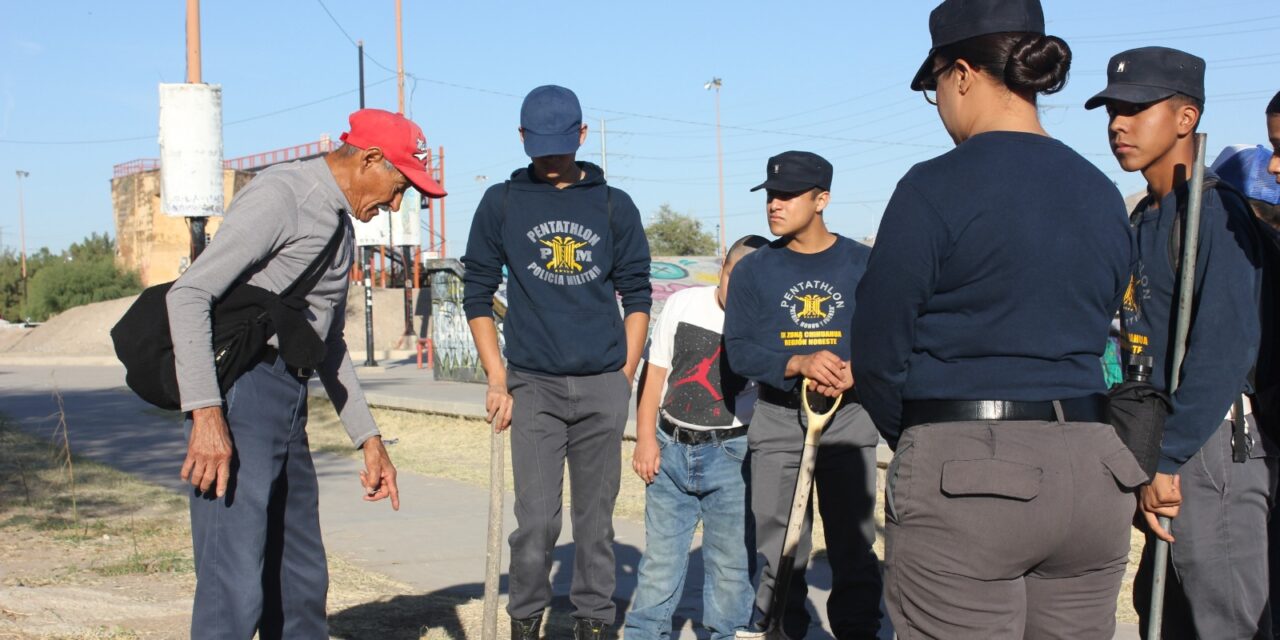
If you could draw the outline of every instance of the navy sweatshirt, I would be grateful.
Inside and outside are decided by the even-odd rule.
[[[861,400],[886,440],[896,448],[904,399],[1040,401],[1074,398],[1107,391],[1099,359],[1105,351],[1109,327],[1128,284],[1133,258],[1132,238],[1121,194],[1097,168],[1061,142],[1032,133],[988,132],[972,137],[945,154],[914,166],[899,182],[883,216],[867,271],[857,292],[852,362]]]
[[[828,350],[847,362],[850,357],[850,339],[854,310],[854,295],[871,251],[864,245],[837,235],[835,244],[816,254],[802,254],[787,248],[785,241],[777,241],[743,257],[733,270],[726,302],[725,335],[726,354],[732,369],[745,377],[781,390],[792,391],[798,378],[785,378],[785,369],[790,357]]]
[[[468,320],[492,315],[492,297],[501,282],[504,265],[509,271],[504,333],[508,364],[515,369],[557,375],[588,375],[620,370],[626,362],[626,339],[617,299],[620,294],[623,315],[651,310],[650,255],[639,212],[627,193],[607,186],[599,166],[579,161],[587,177],[563,189],[537,178],[531,166],[514,172],[508,182],[488,188],[474,215],[464,258],[464,310]]]
[[[1246,204],[1233,194],[1225,197],[1216,188],[1203,191],[1193,311],[1179,386],[1172,396],[1172,410],[1166,421],[1158,472],[1173,474],[1198,451],[1221,424],[1236,396],[1247,389],[1246,378],[1257,357],[1261,329],[1259,304],[1261,291],[1260,239]],[[1123,321],[1126,356],[1136,354],[1152,355],[1156,366],[1151,381],[1155,387],[1167,390],[1172,370],[1173,341],[1175,332],[1177,280],[1172,236],[1175,217],[1184,215],[1187,195],[1185,184],[1154,203],[1150,197],[1137,206],[1133,216],[1139,256],[1130,291],[1125,298]]]

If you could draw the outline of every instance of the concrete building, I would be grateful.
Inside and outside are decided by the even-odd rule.
[[[161,210],[160,165],[158,159],[140,159],[115,165],[111,184],[113,211],[116,231],[117,265],[138,272],[144,287],[175,280],[189,264],[190,232],[186,218],[166,216]],[[257,172],[274,164],[316,157],[332,149],[331,141],[326,135],[318,142],[226,160],[224,164],[224,202],[229,205],[234,195],[247,184]],[[221,217],[210,217],[206,227],[207,238],[213,239],[221,222]]]

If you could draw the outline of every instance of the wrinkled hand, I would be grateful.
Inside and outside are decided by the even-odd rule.
[[[365,469],[359,472],[361,482],[366,492],[363,500],[372,502],[381,500],[389,497],[393,509],[398,511],[399,507],[398,485],[396,479],[397,472],[387,453],[380,436],[375,436],[365,441],[362,447],[365,460]]]
[[[637,438],[636,446],[633,455],[632,465],[635,472],[646,484],[652,484],[656,478],[659,470],[661,459],[661,450],[656,437]]]
[[[1177,518],[1182,498],[1180,490],[1180,477],[1176,475],[1157,473],[1151,484],[1140,487],[1139,496],[1139,510],[1153,534],[1160,539],[1171,543],[1175,540],[1172,535],[1159,525],[1158,517]]]
[[[224,497],[231,476],[230,463],[234,449],[230,431],[220,406],[197,409],[192,412],[193,424],[186,457],[181,470],[181,480],[188,481],[203,494],[213,487],[218,498]]]
[[[500,432],[506,430],[510,425],[514,401],[512,396],[508,391],[505,383],[495,383],[491,382],[488,386],[485,399],[486,421],[493,425],[494,432]]]

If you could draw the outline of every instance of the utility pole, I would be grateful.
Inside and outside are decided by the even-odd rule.
[[[413,328],[412,311],[412,292],[414,283],[411,279],[411,264],[413,260],[413,254],[410,245],[406,244],[401,247],[404,297],[404,314],[405,328],[401,339],[401,343],[413,344],[416,339]],[[396,0],[395,6],[396,12],[397,75],[399,114],[405,115],[404,82],[405,75],[404,68],[402,15],[402,0]],[[395,245],[391,243],[391,250],[394,255]],[[388,218],[389,224],[392,218],[389,214]],[[395,215],[404,215],[397,211]]]
[[[20,224],[21,277],[23,286],[23,293],[22,302],[23,312],[25,315],[27,300],[27,274],[25,244],[25,232],[24,211],[23,194],[22,187],[23,179],[29,177],[29,172],[21,170],[16,171],[18,187],[19,220]]]
[[[724,257],[726,251],[725,230],[725,207],[723,161],[723,150],[721,136],[720,111],[720,92],[722,85],[722,79],[714,76],[713,79],[704,84],[704,89],[715,91],[716,133],[719,195],[719,232],[720,256]]]
[[[604,177],[607,179],[607,139],[606,120],[602,117],[600,121],[601,125],[600,142],[601,140],[601,166]]]
[[[365,264],[363,278],[365,310],[365,329],[366,359],[362,366],[371,367],[378,366],[374,353],[373,314],[373,290],[372,286],[373,266],[372,251],[367,247],[357,247]],[[359,108],[365,109],[365,87],[363,41],[359,40],[357,42],[358,60]]]
[[[190,84],[202,84],[201,63],[199,0],[187,0],[186,7],[186,19],[187,63],[186,82]],[[206,243],[206,217],[188,217],[189,222],[191,245],[189,259],[193,263],[204,250]]]

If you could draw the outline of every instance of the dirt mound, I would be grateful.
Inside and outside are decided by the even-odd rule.
[[[137,297],[136,296],[85,305],[68,310],[31,329],[7,327],[0,331],[0,353],[13,354],[40,354],[82,356],[114,356],[114,351],[109,333]],[[415,349],[414,343],[398,344],[404,331],[404,294],[402,289],[374,289],[374,327],[375,349],[382,350],[398,348]],[[363,352],[365,347],[364,292],[362,287],[354,286],[349,289],[345,336],[351,350]],[[415,331],[420,325],[420,318],[414,317]]]

